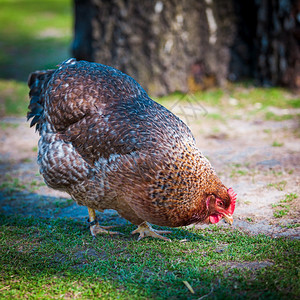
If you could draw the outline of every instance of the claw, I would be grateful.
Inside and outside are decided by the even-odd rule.
[[[167,241],[172,241],[170,239],[159,234],[166,234],[171,233],[171,231],[157,230],[153,229],[151,225],[147,222],[146,221],[139,225],[137,229],[131,232],[131,234],[134,234],[139,233],[138,241],[147,236],[149,236]]]
[[[109,229],[117,227],[116,225],[104,226],[100,225],[102,226],[98,225],[103,229]]]
[[[113,227],[116,227],[114,226],[100,226],[99,224],[95,224],[95,225],[90,226],[90,230],[93,237],[94,237],[99,233],[103,233],[111,235],[117,235],[115,234],[123,235],[123,234],[119,232],[112,231],[106,230]]]
[[[96,234],[101,233],[109,234],[111,235],[115,235],[117,234],[124,235],[121,233],[107,230],[117,226],[100,226],[97,220],[95,210],[91,208],[88,208],[89,215],[89,219],[88,221],[90,224],[90,230],[93,237],[94,239],[96,235]]]

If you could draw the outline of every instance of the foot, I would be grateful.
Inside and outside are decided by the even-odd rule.
[[[116,235],[117,234],[122,235],[122,233],[113,231],[111,231],[107,230],[116,226],[100,226],[99,224],[95,224],[91,226],[90,225],[90,230],[93,237],[94,237],[99,233],[103,233],[112,235]]]
[[[89,218],[88,221],[90,225],[90,230],[93,237],[94,237],[99,233],[103,233],[112,235],[119,234],[121,235],[122,233],[111,231],[107,230],[116,226],[100,226],[97,220],[95,210],[91,208],[88,207]]]
[[[138,241],[147,236],[149,236],[167,241],[172,241],[170,239],[159,234],[167,234],[172,232],[170,231],[156,230],[152,228],[152,226],[146,221],[139,225],[137,229],[131,232],[131,234],[134,234],[139,233]]]

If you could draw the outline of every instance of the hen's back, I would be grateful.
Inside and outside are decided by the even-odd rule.
[[[49,124],[52,130],[58,133],[64,141],[71,142],[80,154],[92,163],[100,157],[108,157],[113,154],[124,154],[139,150],[146,147],[152,149],[156,148],[163,143],[170,143],[170,147],[176,147],[177,142],[183,139],[190,144],[194,144],[194,139],[188,127],[178,118],[165,108],[148,97],[144,89],[131,77],[113,68],[99,64],[82,61],[78,62],[74,59],[70,59],[60,65],[58,69],[33,73],[29,80],[32,97],[31,102],[37,103],[38,109],[31,105],[33,108],[27,117],[34,117],[32,124],[38,123],[38,130],[42,129],[40,124]],[[39,86],[39,96],[35,91]]]

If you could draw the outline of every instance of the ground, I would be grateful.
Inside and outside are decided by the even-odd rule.
[[[187,228],[171,229],[172,243],[148,238],[137,242],[137,237],[130,234],[136,227],[118,216],[115,211],[109,210],[97,214],[102,225],[119,225],[115,230],[121,232],[121,236],[98,235],[96,239],[91,238],[86,220],[87,209],[76,204],[67,195],[47,188],[39,174],[36,162],[38,135],[25,119],[28,102],[28,89],[24,83],[10,81],[0,86],[0,286],[0,299],[22,298],[39,299],[200,299],[296,299],[299,294],[299,278],[297,266],[299,261],[299,162],[300,142],[299,127],[300,103],[298,95],[278,88],[268,89],[235,85],[191,95],[174,94],[157,100],[180,117],[190,126],[199,147],[212,163],[223,182],[237,192],[238,198],[232,227],[223,222],[213,225],[198,225]]]
[[[201,101],[191,103],[191,96],[178,97],[174,95],[174,99],[160,100],[163,104],[184,120],[190,127],[195,136],[199,148],[210,161],[226,186],[234,188],[238,195],[233,227],[252,234],[264,233],[272,237],[287,236],[291,238],[300,239],[299,216],[300,174],[300,159],[299,108],[288,108],[268,107],[267,111],[261,109],[261,103],[255,103],[251,106],[238,106],[238,99],[222,95],[220,106],[213,106]],[[1,117],[1,148],[0,152],[1,204],[0,212],[7,214],[17,214],[44,217],[70,217],[84,220],[87,216],[87,210],[70,200],[68,195],[51,189],[45,186],[41,177],[38,172],[38,167],[36,163],[38,136],[26,121],[25,117]],[[126,224],[125,220],[119,217],[116,212],[109,210],[99,214],[101,221],[119,224]],[[196,228],[205,228],[207,225],[196,225]],[[228,226],[225,222],[220,222],[219,226]]]

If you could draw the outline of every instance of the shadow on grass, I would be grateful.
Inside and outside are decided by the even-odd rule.
[[[183,251],[189,252],[189,247],[181,244],[180,251],[170,243],[162,241],[144,240],[138,243],[124,238],[100,237],[94,240],[88,234],[85,227],[81,222],[63,219],[55,220],[38,219],[33,217],[27,218],[0,215],[0,227],[9,234],[5,245],[3,245],[0,261],[2,268],[1,274],[4,280],[9,281],[12,275],[16,281],[21,280],[25,286],[20,286],[24,293],[52,295],[58,290],[61,296],[71,291],[78,290],[82,296],[102,296],[129,298],[167,299],[190,299],[195,298],[182,281],[189,281],[194,287],[197,296],[207,294],[212,290],[217,295],[230,296],[230,285],[225,278],[221,279],[219,272],[213,268],[208,268],[209,264],[201,268],[186,260]]]
[[[296,275],[296,269],[289,269],[288,274],[292,277],[287,280],[282,275],[279,265],[273,268],[265,268],[260,270],[230,269],[224,263],[228,265],[233,258],[230,253],[234,253],[234,246],[240,251],[248,252],[239,248],[239,239],[243,240],[242,234],[236,233],[235,238],[236,242],[222,254],[213,250],[226,237],[225,233],[209,235],[211,242],[204,241],[201,237],[187,243],[181,243],[176,240],[172,243],[159,240],[146,239],[139,242],[123,237],[99,236],[93,240],[82,222],[69,219],[45,219],[33,217],[21,217],[0,215],[0,225],[1,231],[0,246],[1,283],[8,288],[3,290],[6,296],[16,295],[21,296],[58,297],[77,296],[81,298],[134,299],[196,299],[205,295],[215,299],[246,299],[255,298],[274,299],[293,298],[296,294],[296,288],[290,284]],[[274,240],[252,237],[249,244],[256,244],[256,251],[260,251],[260,245],[274,244]],[[125,226],[124,234],[132,230],[133,226]],[[175,230],[178,239],[184,230]],[[188,282],[193,287],[190,291],[184,282]],[[291,245],[285,244],[285,249],[290,249]],[[278,285],[278,278],[281,278],[281,285]],[[277,247],[280,241],[275,241]],[[274,260],[274,255],[270,253]]]
[[[15,191],[4,190],[0,192],[0,213],[9,216],[15,216],[17,215],[34,217],[39,218],[69,218],[81,221],[85,226],[85,231],[88,230],[88,225],[87,221],[88,217],[87,207],[77,205],[73,200],[69,199],[55,197],[42,195],[26,191]],[[97,215],[100,225],[112,225],[121,226],[119,231],[126,234],[125,236],[131,238],[130,232],[134,230],[137,227],[118,215],[116,211],[110,209],[103,212],[98,212]],[[181,228],[172,228],[153,226],[156,228],[173,231],[168,235],[171,239],[182,240],[184,239],[192,241],[200,240],[204,240],[208,241],[208,239]]]
[[[62,297],[98,298],[117,299],[196,299],[204,295],[217,299],[257,298],[274,299],[293,298],[297,293],[297,248],[298,242],[284,239],[274,239],[264,236],[249,236],[237,231],[222,229],[196,231],[183,229],[172,229],[170,236],[172,243],[148,238],[138,242],[129,234],[136,226],[130,225],[116,227],[116,231],[122,232],[125,236],[114,236],[100,235],[93,239],[84,220],[68,218],[40,217],[55,203],[63,203],[62,209],[68,208],[65,204],[66,199],[44,196],[19,191],[18,193],[11,192],[10,197],[24,198],[24,202],[39,196],[41,203],[51,201],[51,205],[38,207],[38,202],[33,201],[29,204],[31,211],[37,210],[37,214],[24,217],[24,210],[15,206],[14,214],[3,213],[3,206],[7,205],[8,196],[1,194],[0,237],[0,272],[2,279],[0,283],[0,290],[7,297],[17,296]],[[260,267],[256,269],[238,268],[229,266],[239,266],[248,261],[254,261]],[[114,219],[101,221],[104,225],[113,223],[120,217],[114,216]],[[184,282],[188,282],[193,287],[190,291]],[[189,239],[181,244],[180,239]]]

